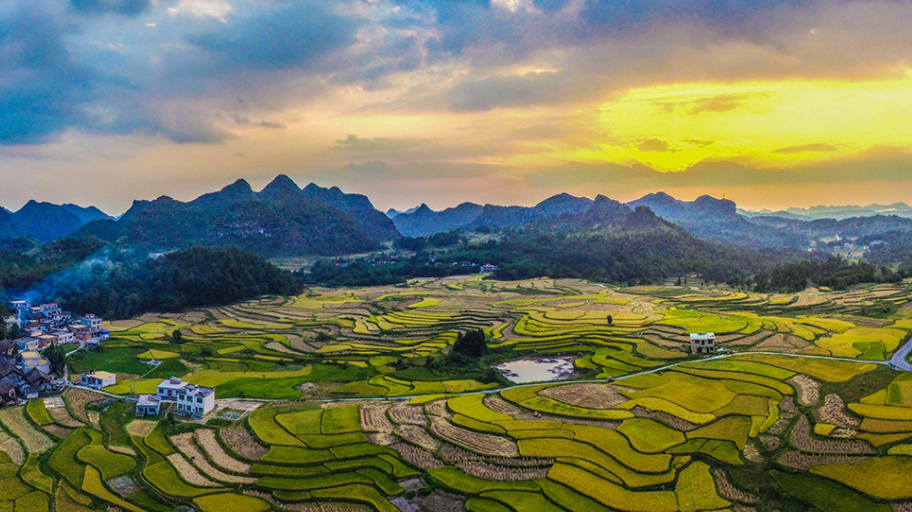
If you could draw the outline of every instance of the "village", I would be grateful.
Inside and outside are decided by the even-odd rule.
[[[65,379],[58,379],[53,376],[54,371],[66,373],[64,368],[51,368],[51,363],[44,353],[50,347],[78,344],[78,348],[89,349],[97,348],[101,342],[109,337],[108,331],[101,329],[102,319],[90,313],[76,318],[69,312],[64,310],[56,303],[49,303],[33,306],[24,299],[10,302],[11,309],[16,313],[4,319],[4,326],[13,339],[0,341],[0,405],[18,404],[21,399],[37,398],[40,393],[48,393],[62,390],[67,384]]]
[[[32,307],[28,301],[18,300],[9,303],[15,314],[3,319],[8,333],[15,333],[14,340],[0,340],[0,406],[18,405],[27,400],[60,393],[69,386],[77,386],[99,391],[116,384],[116,374],[103,371],[85,371],[77,381],[69,382],[67,368],[54,368],[43,353],[50,347],[79,344],[74,350],[97,350],[110,335],[109,331],[101,329],[102,319],[92,313],[77,318],[54,302]],[[138,395],[136,413],[138,417],[160,415],[163,403],[173,406],[176,414],[198,419],[215,409],[215,389],[193,385],[173,376],[157,385],[157,393]]]

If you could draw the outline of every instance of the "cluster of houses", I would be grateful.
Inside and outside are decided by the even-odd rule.
[[[0,341],[0,406],[19,404],[20,398],[25,399],[37,398],[40,392],[52,390],[57,386],[57,381],[49,375],[48,362],[36,352],[27,352],[12,356],[12,349],[14,345],[7,340]]]
[[[40,392],[53,390],[59,383],[50,376],[50,365],[47,359],[42,356],[41,352],[50,346],[77,343],[84,343],[89,347],[97,346],[103,340],[109,337],[108,331],[101,329],[102,319],[92,314],[74,318],[70,312],[64,311],[57,303],[50,303],[33,306],[27,301],[19,300],[10,302],[11,308],[16,314],[4,318],[5,328],[15,326],[20,334],[19,338],[12,340],[0,340],[0,405],[16,404],[22,399],[37,398]]]
[[[75,319],[70,312],[64,310],[56,303],[48,303],[33,307],[27,300],[17,300],[10,303],[11,308],[17,313],[3,319],[8,329],[12,325],[17,326],[22,336],[19,340],[15,340],[19,345],[19,351],[32,350],[42,350],[51,345],[74,343],[83,343],[90,348],[97,345],[109,337],[109,332],[101,328],[102,318],[90,313]]]

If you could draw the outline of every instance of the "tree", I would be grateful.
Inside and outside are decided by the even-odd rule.
[[[172,332],[172,337],[177,344],[178,342],[178,344],[182,343],[182,332],[179,330],[181,329],[177,329]]]
[[[479,329],[469,331],[463,335],[459,334],[453,348],[453,352],[462,355],[475,358],[481,358],[485,353],[487,349],[485,336],[483,330]]]
[[[64,366],[66,363],[66,355],[63,349],[58,345],[50,345],[43,353],[44,357],[48,360],[51,373],[52,373],[58,376],[63,373]]]
[[[613,315],[608,314],[610,315],[607,316],[607,321],[609,326],[613,325]]]

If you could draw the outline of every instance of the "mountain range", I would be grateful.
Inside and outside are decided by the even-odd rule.
[[[785,210],[775,211],[766,209],[757,211],[745,210],[739,210],[739,213],[748,217],[773,217],[788,218],[796,220],[810,220],[829,219],[842,220],[855,217],[867,217],[881,215],[888,216],[893,215],[912,219],[912,207],[904,203],[895,203],[888,205],[875,204],[864,206],[851,205],[839,206],[818,206],[807,208],[789,208]]]
[[[455,230],[499,231],[513,229],[547,233],[609,234],[642,231],[685,230],[697,237],[736,246],[804,249],[834,240],[876,237],[885,232],[912,232],[912,219],[898,215],[912,209],[903,204],[862,207],[819,207],[799,212],[744,212],[733,201],[704,196],[684,202],[660,191],[625,204],[600,195],[593,200],[564,193],[555,195],[531,207],[465,203],[436,212],[424,204],[406,211],[379,212],[365,195],[345,193],[337,187],[325,188],[312,183],[302,188],[285,175],[279,175],[258,193],[242,178],[218,191],[184,202],[165,196],[152,200],[136,200],[124,214],[115,219],[96,208],[30,201],[15,213],[0,208],[0,241],[5,241],[3,247],[20,247],[66,237],[94,236],[110,243],[162,252],[194,246],[234,246],[269,257],[308,255],[337,256],[382,249],[382,244],[403,237],[423,237]],[[812,218],[820,215],[847,212],[855,208],[866,212],[889,211],[891,215],[878,214],[841,218]]]
[[[240,179],[217,192],[205,194],[192,201],[184,203],[165,196],[149,201],[136,201],[118,220],[100,220],[83,225],[74,235],[93,235],[108,241],[133,246],[166,250],[200,245],[209,246],[234,246],[267,256],[320,255],[335,255],[359,253],[380,248],[380,243],[400,236],[390,220],[374,208],[366,196],[342,193],[338,188],[325,189],[313,184],[301,189],[288,176],[280,175],[259,192],[254,192],[247,181]]]

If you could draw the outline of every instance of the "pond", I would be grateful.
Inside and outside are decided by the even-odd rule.
[[[562,357],[540,357],[514,360],[503,363],[494,367],[512,382],[519,384],[546,381],[564,380],[573,376],[576,370],[573,364],[575,358],[570,356]]]

